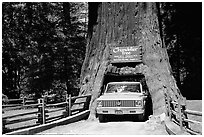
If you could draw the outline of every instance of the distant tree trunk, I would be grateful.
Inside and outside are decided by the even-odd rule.
[[[67,40],[68,42],[68,35],[70,31],[69,29],[71,24],[70,15],[70,3],[68,2],[64,2],[63,5],[63,12],[64,16],[63,21],[64,29],[63,27],[63,32],[66,37],[64,40],[65,44]],[[68,56],[68,46],[67,44],[64,48],[64,67],[65,77],[65,81],[67,89],[67,94],[71,94],[71,92],[70,92],[68,87],[69,87],[68,70],[69,63],[68,60],[69,62],[68,58],[69,54]]]
[[[81,94],[92,94],[92,98],[90,108],[91,113],[90,118],[95,118],[96,99],[100,96],[101,88],[103,84],[104,75],[106,72],[109,65],[110,67],[110,55],[109,53],[110,47],[138,46],[142,46],[142,61],[143,62],[134,67],[140,68],[136,72],[144,74],[148,88],[152,98],[153,108],[153,114],[160,114],[166,112],[165,105],[165,100],[164,95],[168,94],[174,99],[181,94],[178,90],[175,79],[171,73],[169,61],[166,49],[162,43],[160,34],[156,3],[89,3],[89,19],[88,42],[86,52],[86,56],[82,67],[81,76]]]
[[[180,37],[178,34],[177,38],[176,53],[177,60],[176,65],[177,63],[176,68],[177,66],[176,71],[176,79],[178,88],[181,88],[180,71],[181,68],[180,63],[181,63],[180,58],[181,60],[180,56],[181,52],[180,51],[180,42],[179,37]]]

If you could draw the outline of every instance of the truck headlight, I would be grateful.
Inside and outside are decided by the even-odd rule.
[[[97,101],[97,107],[102,107],[102,101],[98,100],[100,101]]]
[[[135,106],[142,106],[142,100],[135,100]]]

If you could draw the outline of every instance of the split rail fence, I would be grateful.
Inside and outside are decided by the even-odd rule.
[[[17,130],[35,126],[42,124],[50,123],[50,122],[63,118],[70,116],[89,109],[89,103],[91,99],[91,95],[77,96],[73,97],[72,98],[70,94],[69,97],[66,93],[66,98],[64,102],[57,103],[53,104],[46,104],[48,98],[46,96],[37,100],[30,100],[25,98],[23,99],[10,99],[9,102],[14,102],[18,101],[23,103],[16,104],[2,105],[2,130],[3,134],[6,133]],[[32,124],[24,124],[24,126],[22,126],[10,129],[6,126],[13,124],[18,124],[22,122],[29,122],[30,120]],[[18,114],[6,115],[7,111],[11,111],[16,112],[12,110],[18,110],[22,111],[22,112]],[[25,103],[32,103],[32,102],[36,104],[28,104],[28,105]],[[54,113],[58,113],[54,115],[51,114]],[[32,121],[35,120],[34,122]]]
[[[190,115],[196,117],[201,117],[202,120],[202,112],[190,110],[186,108],[186,98],[180,97],[177,100],[173,101],[167,94],[166,99],[167,109],[167,113],[171,121],[175,123],[181,127],[179,128],[183,131],[185,131],[193,135],[201,135],[202,133],[202,129],[199,131],[195,131],[197,130],[192,128],[199,126],[202,128],[202,123],[201,121],[197,121],[193,119],[189,119]],[[195,126],[192,126],[193,125]]]

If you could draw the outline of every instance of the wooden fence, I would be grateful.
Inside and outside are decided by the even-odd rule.
[[[89,103],[91,99],[91,95],[87,95],[74,97],[68,96],[66,94],[66,97],[65,102],[63,102],[52,104],[46,104],[46,98],[47,97],[38,99],[38,103],[36,104],[34,104],[26,105],[26,103],[25,99],[15,99],[15,101],[23,101],[23,104],[6,105],[3,105],[3,114],[7,111],[19,109],[24,109],[30,107],[35,108],[37,109],[29,112],[24,112],[19,114],[15,114],[7,116],[3,116],[2,119],[2,129],[3,133],[5,133],[21,129],[39,125],[42,124],[49,123],[56,120],[73,115],[85,110],[88,110],[89,108]],[[15,124],[17,123],[31,121],[31,120],[35,120],[34,124],[30,124],[32,125],[22,127],[14,128],[11,130],[7,128],[6,129],[6,125]],[[55,113],[57,112],[57,115],[53,116],[50,114],[52,113],[56,112]],[[14,99],[10,100],[8,100],[12,102]],[[32,101],[35,102],[37,101]],[[15,118],[17,119],[12,119]]]
[[[10,110],[19,109],[23,107],[25,108],[30,106],[31,108],[33,104],[34,105],[34,107],[37,102],[38,101],[33,99],[27,98],[22,98],[20,99],[9,99],[8,102],[10,103],[7,104],[3,104],[2,106],[3,112],[4,114],[4,111]]]
[[[202,122],[191,119],[188,118],[189,115],[198,116],[198,117],[202,117],[202,112],[190,110],[186,109],[186,98],[180,97],[176,100],[173,101],[167,94],[166,99],[167,109],[167,113],[171,121],[175,123],[181,127],[179,128],[183,131],[189,132],[191,134],[196,135],[200,135],[202,134],[202,130],[200,131],[195,131],[195,129],[192,129],[190,125],[190,124],[194,124],[199,125],[202,127]]]

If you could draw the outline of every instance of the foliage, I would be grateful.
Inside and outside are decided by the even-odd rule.
[[[83,19],[87,16],[79,17],[81,10],[86,10],[86,4],[84,3],[60,3],[18,3],[8,3],[4,2],[2,5],[2,77],[3,93],[10,98],[19,98],[20,93],[36,93],[36,96],[41,96],[42,92],[52,90],[54,81],[60,81],[60,84],[67,84],[66,89],[63,90],[78,92],[75,89],[79,88],[76,82],[80,74],[80,68],[83,61],[86,41],[85,42],[86,27],[86,23]],[[67,20],[66,15],[70,16],[70,24],[67,23],[69,20]]]
[[[87,10],[88,8],[86,3],[59,3],[61,2],[54,3],[40,2],[36,3],[4,2],[2,4],[2,87],[3,94],[7,95],[10,98],[19,98],[20,94],[33,93],[40,97],[45,92],[52,92],[56,94],[62,94],[57,92],[56,87],[73,95],[77,95],[79,88],[79,79],[81,66],[84,58],[86,41],[87,21]],[[178,85],[183,95],[188,97],[201,97],[202,85],[202,62],[202,47],[202,23],[201,17],[202,11],[202,3],[169,3],[160,3],[161,11],[161,19],[164,41],[167,48],[171,66]]]
[[[163,27],[164,37],[170,60],[170,63],[172,67],[173,73],[177,81],[177,84],[181,90],[182,94],[187,97],[193,99],[201,99],[202,89],[202,50],[202,11],[202,3],[182,3],[176,2],[178,3],[161,3],[161,14]]]

